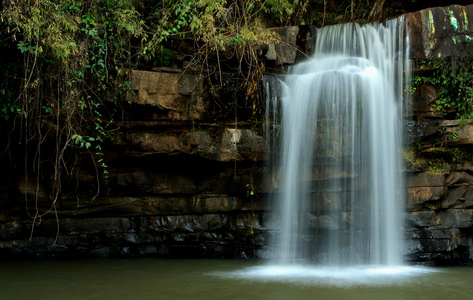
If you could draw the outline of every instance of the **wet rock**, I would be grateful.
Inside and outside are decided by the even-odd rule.
[[[236,216],[235,227],[241,229],[248,229],[253,227],[253,223],[255,223],[255,219],[252,214],[239,214]]]
[[[437,225],[439,224],[439,219],[434,211],[416,211],[418,212],[413,212],[408,214],[407,219],[408,224],[411,226],[415,226],[424,227],[428,226]]]
[[[221,228],[225,225],[220,214],[206,214],[205,215],[199,216],[198,221],[200,230],[213,230]]]
[[[462,235],[461,231],[457,228],[439,228],[435,226],[431,227],[428,227],[418,228],[412,231],[411,233],[412,233],[411,237],[414,239],[459,239]]]
[[[451,252],[458,248],[460,244],[459,240],[455,239],[420,239],[419,241],[422,246],[422,252],[427,252],[427,253],[431,252],[435,253],[444,252]]]
[[[124,240],[130,243],[136,244],[141,243],[141,239],[140,238],[137,234],[132,233],[128,233],[123,236]]]
[[[189,235],[179,233],[177,234],[172,234],[171,237],[173,241],[178,242],[185,242],[188,236]]]
[[[142,253],[144,255],[154,255],[159,253],[158,247],[155,245],[148,245],[144,247],[143,246]]]
[[[439,222],[444,226],[451,228],[467,228],[472,227],[473,223],[473,209],[451,209],[446,211],[439,213]]]
[[[147,227],[143,227],[142,230],[151,230],[149,229],[156,231],[167,231],[169,230],[168,221],[166,217],[162,216],[153,216],[155,217],[151,217],[147,223]]]
[[[169,253],[169,249],[166,245],[162,244],[161,244],[158,249],[158,254],[162,256],[167,256]]]
[[[434,120],[427,120],[423,119],[416,122],[406,122],[404,126],[405,126],[407,137],[409,144],[415,144],[417,141],[422,140],[429,138],[439,137],[442,128],[440,125],[440,121]]]
[[[408,209],[413,210],[419,209],[423,207],[431,208],[436,208],[441,205],[435,202],[441,199],[444,195],[444,187],[412,187],[408,188],[407,207]],[[434,203],[427,203],[432,202]]]
[[[166,229],[170,231],[181,231],[194,232],[194,227],[195,225],[192,219],[192,216],[186,215],[182,215],[184,216],[177,215],[179,216],[168,216],[167,218],[167,222],[168,226]]]
[[[415,254],[422,253],[423,249],[422,245],[419,240],[413,239],[409,239],[404,242],[403,254],[406,255],[411,255]]]

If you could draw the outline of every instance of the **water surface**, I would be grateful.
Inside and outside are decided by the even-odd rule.
[[[284,299],[472,299],[471,282],[473,282],[473,268],[418,268],[390,270],[351,267],[345,273],[340,270],[331,270],[305,267],[289,269],[268,268],[262,262],[254,261],[212,260],[178,260],[144,259],[114,260],[110,259],[90,259],[86,260],[53,260],[0,262],[0,299],[166,299],[269,299],[273,300]]]

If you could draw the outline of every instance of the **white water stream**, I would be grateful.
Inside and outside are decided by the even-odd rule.
[[[280,106],[281,114],[280,126],[273,123],[273,136],[275,140],[280,139],[280,159],[273,159],[277,187],[275,223],[277,233],[272,246],[276,254],[272,265],[291,265],[310,262],[320,266],[403,266],[402,247],[402,214],[405,190],[401,173],[402,117],[404,86],[408,70],[408,46],[406,27],[401,19],[388,21],[385,25],[378,24],[361,26],[354,23],[325,27],[317,32],[315,44],[315,54],[305,61],[294,66],[281,82],[282,97],[270,97],[268,107]]]

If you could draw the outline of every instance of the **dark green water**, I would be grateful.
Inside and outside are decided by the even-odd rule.
[[[385,275],[360,275],[355,271],[347,276],[336,276],[328,280],[322,275],[287,274],[282,277],[263,277],[259,275],[262,263],[251,261],[213,260],[163,260],[159,259],[101,260],[67,260],[0,262],[0,299],[183,299],[269,299],[273,300],[282,299],[473,299],[473,268],[450,268],[422,269],[407,274]]]

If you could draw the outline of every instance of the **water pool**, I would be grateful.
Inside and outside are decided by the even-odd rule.
[[[260,261],[210,260],[167,260],[146,258],[148,259],[131,259],[41,260],[0,262],[0,299],[7,299],[175,299],[240,299],[244,300],[257,299],[392,299],[473,299],[471,284],[473,280],[473,268],[436,268],[408,267],[404,269],[385,269],[369,268],[329,269],[302,267],[287,268],[267,267]]]

